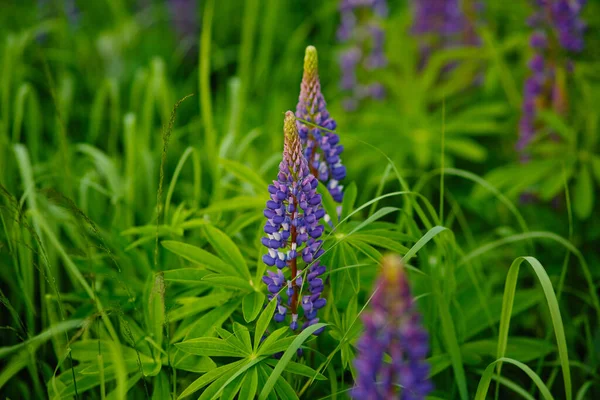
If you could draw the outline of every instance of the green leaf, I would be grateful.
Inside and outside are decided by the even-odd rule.
[[[448,153],[453,154],[457,156],[470,161],[479,163],[485,161],[487,158],[487,149],[473,140],[465,138],[457,139],[459,138],[446,138],[445,147]]]
[[[556,347],[544,340],[521,337],[517,337],[511,336],[510,343],[507,344],[506,353],[509,358],[518,359],[523,362],[528,362],[545,356],[556,350]],[[465,354],[470,353],[479,356],[485,356],[496,357],[498,346],[497,340],[484,339],[463,344],[460,350]]]
[[[597,185],[600,186],[600,156],[592,155],[591,167],[596,180]]]
[[[258,374],[257,367],[253,367],[245,374],[240,391],[239,399],[254,399],[255,397],[258,386]]]
[[[239,277],[233,276],[224,276],[216,274],[205,276],[202,281],[217,286],[221,286],[240,290],[247,291],[254,291],[253,287],[250,282],[252,282]]]
[[[409,260],[424,246],[436,236],[440,233],[449,230],[442,226],[435,226],[429,230],[422,238],[417,241],[404,256],[403,259],[404,263],[408,263]]]
[[[280,376],[275,384],[275,389],[278,394],[280,399],[295,400],[299,399],[297,395],[292,387],[284,378]]]
[[[218,229],[211,225],[207,225],[203,227],[206,237],[211,245],[225,262],[234,267],[236,274],[251,280],[251,276],[246,262],[239,249],[227,235]]]
[[[252,350],[252,345],[250,335],[248,329],[244,326],[234,321],[233,328],[236,337],[243,343],[245,349],[247,349],[250,353]]]
[[[270,334],[267,338],[264,343],[259,349],[258,354],[273,354],[282,351],[286,350],[293,342],[295,338],[295,336],[286,337],[282,339],[270,341],[268,343],[268,339],[275,334]]]
[[[237,298],[219,307],[217,307],[204,314],[189,327],[178,330],[172,339],[172,344],[183,337],[186,339],[196,338],[206,336],[213,331],[214,327],[221,326],[225,320],[227,320],[234,311],[238,309],[240,302],[238,298]]]
[[[156,400],[169,399],[170,397],[170,390],[168,378],[165,372],[161,372],[161,373],[154,377],[153,384],[152,400]]]
[[[474,400],[484,400],[487,398],[487,394],[491,381],[495,367],[503,362],[510,363],[517,366],[529,376],[534,382],[545,400],[553,400],[553,397],[547,387],[536,373],[529,367],[527,365],[513,359],[507,358],[500,358],[489,365],[488,366],[481,377]]]
[[[259,400],[265,400],[286,367],[296,353],[297,350],[307,338],[317,330],[328,325],[323,323],[318,323],[308,327],[298,335],[285,352],[277,364],[275,368],[265,384],[259,395]]]
[[[333,199],[327,188],[323,183],[319,182],[318,184],[317,193],[321,195],[322,199],[322,203],[326,213],[331,220],[334,226],[336,226],[338,220],[337,207],[337,203]]]
[[[196,246],[190,245],[186,243],[177,241],[162,241],[161,244],[168,250],[186,259],[210,270],[214,273],[235,276],[239,274],[233,267],[209,252]]]
[[[175,355],[171,357],[174,359],[173,365],[176,369],[181,370],[198,373],[202,372],[206,372],[211,370],[217,367],[215,363],[209,357],[197,356],[179,351],[175,348],[172,348]],[[163,364],[167,364],[166,362]]]
[[[204,214],[227,211],[236,211],[248,209],[260,209],[265,207],[266,200],[264,198],[248,196],[241,196],[225,200],[221,200],[214,204],[204,209],[199,211],[199,213]]]
[[[286,367],[285,366],[285,371],[298,375],[316,379],[317,380],[328,380],[325,376],[306,365],[291,361],[290,361]],[[269,365],[275,367],[278,362],[278,360],[271,359],[267,359],[265,362]]]
[[[555,333],[561,367],[563,375],[566,399],[570,400],[572,396],[571,376],[570,371],[567,347],[563,324],[557,299],[550,280],[545,270],[538,260],[532,257],[518,257],[512,264],[509,270],[506,280],[500,324],[498,343],[497,358],[499,359],[498,366],[498,375],[501,370],[502,360],[506,353],[509,331],[510,321],[520,266],[524,260],[532,267],[540,283],[546,299]]]
[[[406,254],[409,249],[393,240],[383,236],[375,235],[371,235],[366,232],[359,234],[354,234],[348,239],[348,243],[352,244],[357,241],[361,241],[368,244],[390,250],[401,255]]]
[[[168,270],[163,272],[164,279],[165,281],[174,282],[185,284],[198,284],[202,279],[208,275],[212,274],[212,272],[206,270],[195,268],[183,268],[179,269]]]
[[[163,335],[165,320],[165,285],[162,273],[158,273],[154,275],[153,285],[150,291],[148,301],[148,324],[151,331],[153,340],[158,344],[161,345],[163,340]]]
[[[254,291],[244,296],[242,301],[242,305],[243,315],[246,322],[250,322],[254,320],[258,315],[264,303],[265,295],[261,292]]]
[[[281,345],[276,344],[281,337],[289,331],[288,327],[282,327],[269,334],[263,342],[261,343],[257,353],[258,355],[267,354],[272,354],[276,352],[272,351],[270,349],[274,346],[276,347]],[[288,344],[292,342],[287,341],[285,345],[290,345]],[[284,349],[285,351],[285,346]]]
[[[234,175],[243,182],[247,182],[251,184],[254,188],[257,193],[260,193],[267,188],[268,184],[252,169],[236,161],[225,159],[220,159],[220,163],[226,170]]]
[[[345,218],[353,211],[355,202],[357,197],[357,185],[353,182],[345,188],[343,197],[341,218],[342,220]]]
[[[207,399],[214,400],[217,398],[222,389],[223,389],[232,382],[238,377],[246,371],[255,365],[261,362],[265,357],[258,357],[251,359],[247,359],[245,364],[240,368],[230,375],[224,382],[220,382],[220,388],[217,387],[216,391],[210,392],[212,397],[208,396],[202,397]],[[207,392],[209,391],[207,388]]]
[[[223,388],[221,395],[221,400],[235,400],[237,395],[241,388],[245,374],[238,376]]]
[[[587,219],[591,214],[594,202],[594,190],[591,173],[587,164],[584,164],[581,168],[577,177],[574,190],[573,202],[575,214],[582,220]]]
[[[199,297],[180,297],[175,301],[181,306],[169,312],[169,321],[174,322],[197,314],[208,309],[222,305],[229,301],[234,294],[230,292],[214,293],[214,292],[205,296]]]
[[[193,382],[179,395],[178,399],[186,397],[192,394],[219,378],[223,379],[223,383],[227,378],[227,373],[231,373],[235,372],[236,368],[240,368],[245,361],[246,360],[241,360],[236,362],[219,367],[205,374],[198,378]]]
[[[219,356],[228,357],[243,357],[247,354],[241,350],[241,349],[230,344],[225,340],[217,338],[207,337],[202,338],[198,338],[186,340],[175,344],[176,347],[182,351],[195,355],[213,357]]]
[[[277,301],[275,296],[267,305],[261,314],[256,324],[256,327],[254,335],[254,350],[256,351],[260,343],[260,341],[268,326],[270,321],[273,317],[275,309],[277,305]]]

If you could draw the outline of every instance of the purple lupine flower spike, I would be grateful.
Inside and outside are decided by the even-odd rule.
[[[325,272],[325,268],[317,259],[323,254],[321,237],[324,227],[319,223],[325,214],[321,201],[321,196],[315,192],[319,181],[311,174],[303,151],[294,113],[289,111],[285,113],[284,126],[284,145],[283,158],[279,166],[278,178],[268,188],[271,198],[267,201],[264,213],[267,220],[263,229],[267,236],[262,238],[262,244],[269,250],[263,257],[263,262],[270,267],[276,267],[276,272],[269,270],[262,279],[269,289],[269,299],[277,296],[277,306],[274,317],[275,322],[283,322],[289,316],[290,328],[295,331],[304,319],[302,329],[318,322],[317,310],[325,306],[326,300],[321,295],[323,288],[323,280],[318,277]],[[305,283],[301,271],[298,264],[303,262],[308,266]],[[300,293],[304,289],[308,289],[307,296]],[[315,334],[321,333],[323,329],[318,329]],[[299,313],[301,308],[303,316]]]
[[[388,64],[384,52],[385,32],[380,21],[386,17],[388,12],[386,0],[341,0],[339,7],[341,18],[341,22],[337,32],[338,39],[345,47],[338,58],[342,74],[340,86],[347,95],[343,102],[344,108],[349,111],[355,110],[361,101],[370,98],[378,100],[384,97],[383,86],[377,82],[358,82],[357,77],[357,71],[360,67],[373,77],[373,71],[383,68]]]
[[[340,156],[344,148],[339,142],[339,136],[332,132],[336,127],[336,122],[331,117],[326,108],[326,103],[321,90],[318,72],[318,57],[316,47],[308,46],[305,53],[304,64],[304,69],[299,100],[296,110],[296,118],[309,122],[318,126],[307,125],[301,121],[297,121],[298,130],[310,171],[317,178],[326,185],[334,200],[341,203],[343,198],[342,186],[338,184],[346,175],[346,170],[341,161]]]
[[[528,23],[534,30],[530,38],[530,46],[534,53],[528,64],[530,75],[524,83],[524,92],[521,118],[519,124],[519,136],[516,147],[520,154],[521,162],[526,162],[531,158],[526,152],[527,146],[531,143],[536,134],[536,118],[538,111],[542,108],[550,108],[559,114],[565,114],[568,106],[565,89],[557,79],[557,69],[562,68],[569,72],[571,63],[567,57],[561,56],[560,52],[580,52],[583,48],[583,35],[585,28],[585,24],[579,17],[586,0],[535,0],[534,5],[536,9],[535,13],[529,18]]]
[[[429,348],[427,331],[422,327],[420,315],[414,303],[401,260],[397,255],[387,255],[382,261],[382,271],[377,281],[369,310],[362,317],[365,329],[357,344],[358,353],[355,363],[357,378],[352,393],[352,398],[358,400],[372,400],[397,398],[405,400],[423,400],[433,387],[429,377],[429,364],[425,361]],[[391,356],[391,363],[384,361],[384,354]]]

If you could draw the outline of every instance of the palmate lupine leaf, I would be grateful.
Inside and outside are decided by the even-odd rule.
[[[218,327],[214,329],[220,337],[203,337],[186,340],[174,345],[181,351],[199,356],[209,357],[238,357],[243,359],[215,369],[201,376],[183,391],[179,398],[187,396],[209,385],[199,398],[204,399],[216,399],[222,392],[228,396],[235,396],[239,389],[245,393],[257,392],[256,369],[263,365],[263,361],[271,357],[273,353],[293,350],[293,354],[314,331],[322,328],[325,324],[315,324],[305,330],[303,335],[280,338],[290,331],[285,327],[273,332],[262,341],[276,305],[276,301],[271,301],[261,314],[257,322],[254,337],[254,345],[252,344],[249,331],[246,327],[238,323],[233,324],[233,333]],[[295,394],[287,382],[281,381],[279,375],[284,370],[301,376],[314,377],[319,380],[325,378],[312,368],[296,363],[290,363],[289,359],[281,364],[277,363],[274,373],[278,374],[275,383],[276,392],[291,393]]]

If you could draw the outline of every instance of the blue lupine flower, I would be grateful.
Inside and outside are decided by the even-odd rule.
[[[371,400],[399,398],[404,400],[423,399],[432,389],[432,384],[428,377],[430,368],[425,359],[429,349],[427,331],[421,326],[421,318],[413,301],[401,260],[398,256],[386,256],[382,262],[382,272],[376,284],[369,311],[363,314],[362,320],[366,329],[357,344],[358,354],[354,364],[357,370],[357,379],[352,392],[352,398],[358,400]],[[391,363],[384,361],[384,353],[391,357]]]
[[[331,131],[336,129],[336,122],[331,117],[326,108],[326,103],[321,90],[318,72],[318,59],[316,47],[308,46],[305,53],[303,78],[301,84],[301,89],[296,111],[296,117],[326,129],[322,129],[297,121],[298,131],[304,150],[304,154],[307,160],[310,172],[326,185],[334,200],[338,202],[342,202],[343,196],[342,187],[339,183],[346,175],[346,170],[341,161],[340,156],[344,148],[339,142],[339,136]]]
[[[263,257],[263,262],[270,267],[277,267],[276,272],[269,270],[262,279],[270,291],[269,298],[277,297],[277,306],[274,317],[275,322],[284,322],[290,310],[290,329],[296,330],[300,321],[298,310],[300,303],[304,311],[303,316],[304,322],[302,329],[318,322],[317,310],[325,306],[326,300],[321,297],[324,282],[318,277],[325,272],[325,268],[317,259],[323,254],[321,236],[325,227],[319,223],[325,214],[321,201],[321,196],[315,192],[319,181],[310,173],[307,161],[304,156],[295,118],[293,112],[289,111],[285,113],[284,128],[284,145],[283,158],[279,167],[278,178],[268,188],[271,197],[267,202],[264,214],[267,220],[263,229],[267,236],[262,238],[262,244],[269,250]],[[303,271],[298,268],[298,261],[305,263],[308,267],[306,282],[302,279]],[[309,294],[302,297],[302,290],[307,286]],[[315,334],[321,333],[323,329],[318,329]]]

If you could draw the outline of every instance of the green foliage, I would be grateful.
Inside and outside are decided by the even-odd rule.
[[[409,33],[410,11],[402,2],[391,2],[386,28],[389,67],[379,73],[389,96],[351,113],[342,110],[336,49],[337,0],[298,2],[255,0],[244,2],[199,2],[197,35],[184,38],[175,35],[164,1],[152,1],[139,10],[133,1],[77,2],[82,11],[75,24],[57,0],[43,20],[30,2],[3,4],[0,20],[0,397],[15,399],[179,399],[299,399],[347,398],[355,378],[356,343],[362,332],[361,317],[370,304],[381,255],[390,251],[403,256],[414,296],[430,336],[431,377],[436,387],[430,399],[507,398],[600,398],[599,226],[599,65],[590,51],[577,56],[569,84],[570,112],[564,115],[544,111],[537,117],[544,130],[532,147],[532,162],[521,164],[514,149],[529,48],[524,18],[530,11],[526,3],[486,2],[488,24],[479,28],[484,43],[479,49],[455,48],[434,53],[425,67],[419,67],[418,45]],[[320,323],[295,333],[271,320],[277,303],[269,301],[263,281],[263,209],[281,157],[283,112],[296,106],[304,48],[309,43],[319,47],[321,84],[344,148],[343,160],[347,168],[341,212],[324,186],[317,187],[329,219],[323,238],[327,306],[319,313]],[[589,49],[597,47],[599,6],[589,1],[587,16]],[[534,193],[535,202],[522,202],[523,195]]]

